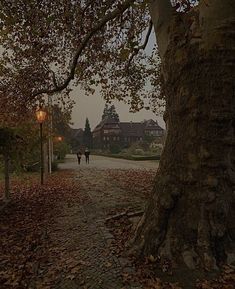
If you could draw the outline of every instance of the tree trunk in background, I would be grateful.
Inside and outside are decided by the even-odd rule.
[[[5,195],[4,197],[5,201],[9,201],[10,197],[10,176],[9,178],[10,171],[9,173],[10,169],[10,161],[9,154],[6,149],[4,153],[4,170],[5,186]]]
[[[48,159],[49,159],[48,154],[48,142],[44,142],[43,145],[43,163],[44,161],[43,168],[44,166],[43,172],[43,176],[45,182],[48,177],[49,170],[49,166]]]
[[[137,229],[134,247],[145,255],[161,256],[193,269],[197,267],[212,269],[216,268],[219,264],[234,261],[235,217],[234,213],[235,203],[234,197],[235,189],[235,14],[235,1],[228,0],[222,1],[217,0],[203,2],[189,14],[166,13],[169,22],[162,20],[160,24],[155,18],[155,7],[161,0],[155,0],[150,3],[151,14],[157,35],[160,26],[159,48],[162,59],[162,69],[163,87],[166,98],[166,109],[167,137],[153,193],[147,210]],[[161,46],[162,39],[167,39]],[[163,28],[165,22],[168,29]]]

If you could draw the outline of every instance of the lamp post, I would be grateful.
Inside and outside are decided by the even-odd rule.
[[[38,122],[40,126],[40,151],[41,158],[40,162],[41,180],[41,185],[43,185],[44,181],[44,167],[43,144],[43,122],[45,121],[47,113],[40,107],[36,112],[36,117]]]
[[[52,162],[54,161],[53,156],[54,155],[53,150],[53,142],[52,135],[53,127],[52,104],[52,99],[51,95],[48,95],[48,113],[49,111],[48,118],[49,123],[48,140],[48,171],[50,175],[52,172]]]

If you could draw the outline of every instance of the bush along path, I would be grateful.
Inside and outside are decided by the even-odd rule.
[[[159,273],[159,267],[169,275],[170,271],[167,264],[158,265],[158,260],[154,260],[150,256],[141,262],[125,255],[126,243],[131,237],[144,209],[145,202],[150,194],[155,172],[150,170],[100,170],[87,168],[77,171],[64,170],[54,174],[42,188],[38,184],[38,180],[34,177],[28,177],[22,180],[14,180],[13,185],[12,200],[11,204],[0,211],[0,279],[1,289],[19,288],[42,289],[56,288],[61,289],[89,288],[98,289],[138,289],[189,288],[175,282],[163,281]],[[200,283],[198,288],[221,288],[230,289],[234,277],[232,268],[226,268],[222,276],[214,283]]]

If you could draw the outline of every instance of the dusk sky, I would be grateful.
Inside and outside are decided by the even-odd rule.
[[[84,92],[79,87],[75,87],[71,93],[71,96],[76,103],[74,106],[72,117],[72,122],[74,123],[73,128],[84,128],[85,122],[86,117],[88,117],[92,130],[100,122],[105,104],[105,102],[102,98],[97,89],[97,91],[94,95],[86,96]],[[115,105],[117,113],[119,114],[120,121],[131,121],[135,122],[142,121],[145,119],[150,119],[157,120],[161,127],[165,128],[165,124],[162,117],[156,115],[150,111],[144,110],[144,109],[139,112],[135,113],[130,113],[128,105],[122,102],[114,101],[113,104]],[[148,44],[146,48],[147,55],[151,53],[153,46],[156,42],[154,33],[152,33]]]
[[[71,93],[72,98],[74,99],[76,103],[73,110],[72,117],[72,122],[74,123],[73,128],[84,128],[85,122],[86,117],[88,117],[92,130],[100,122],[105,104],[105,101],[101,97],[98,92],[93,95],[86,96],[84,92],[78,88],[75,88]],[[135,113],[130,113],[128,105],[122,102],[116,101],[112,103],[115,105],[117,113],[119,114],[120,121],[142,121],[145,119],[151,119],[158,120],[159,125],[164,128],[166,128],[162,117],[156,115],[150,111],[145,110]]]

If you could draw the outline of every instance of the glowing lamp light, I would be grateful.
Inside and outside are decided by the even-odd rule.
[[[40,108],[40,109],[36,111],[36,116],[38,123],[43,123],[45,120],[47,115],[46,111],[45,111]]]
[[[60,136],[58,136],[57,140],[60,142],[64,139]]]

